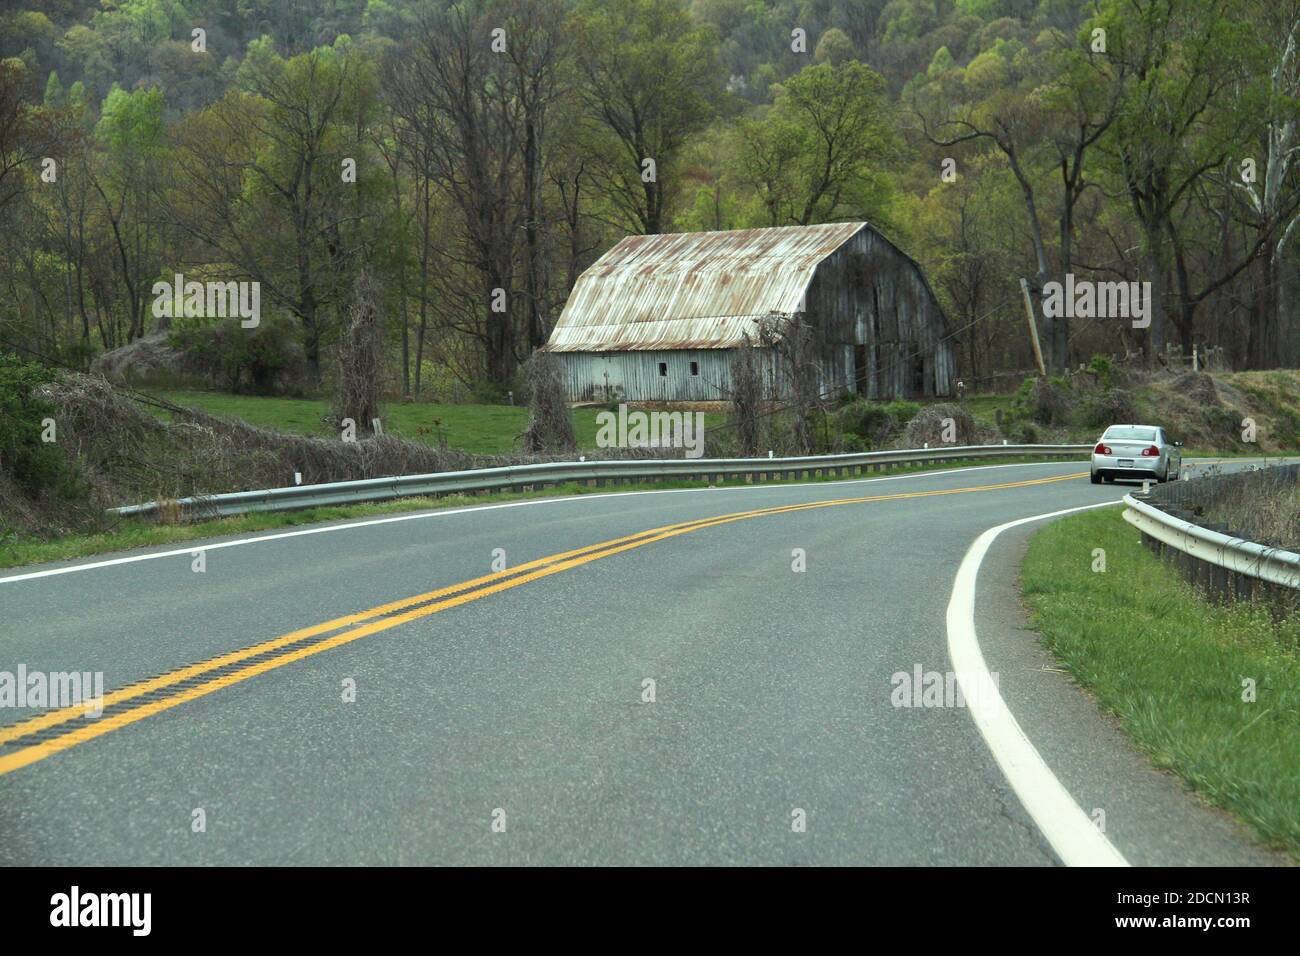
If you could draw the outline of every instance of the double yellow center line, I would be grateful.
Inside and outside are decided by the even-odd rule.
[[[756,517],[844,505],[1029,487],[1083,477],[1082,473],[1038,479],[953,489],[846,498],[750,510],[670,525],[548,556],[508,569],[320,623],[114,690],[103,696],[101,717],[87,717],[85,705],[50,710],[22,722],[0,728],[0,776],[140,720],[285,665],[423,617],[452,608],[603,558],[693,531]]]

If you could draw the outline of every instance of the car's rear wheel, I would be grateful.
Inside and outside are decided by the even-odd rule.
[[[1097,484],[1101,483],[1102,479],[1100,475],[1094,472],[1090,474],[1090,480],[1092,484]]]

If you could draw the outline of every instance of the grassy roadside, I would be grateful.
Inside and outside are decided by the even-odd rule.
[[[1032,539],[1022,567],[1022,591],[1046,646],[1105,709],[1118,717],[1128,734],[1159,768],[1171,770],[1213,803],[1234,813],[1268,843],[1300,857],[1300,617],[1275,625],[1265,609],[1247,606],[1221,607],[1207,603],[1171,569],[1140,545],[1138,533],[1122,519],[1121,509],[1103,509],[1066,517],[1043,528]],[[1105,550],[1106,572],[1092,572],[1096,547]],[[1245,678],[1255,681],[1256,702],[1243,702]]]
[[[201,539],[274,530],[334,520],[363,518],[430,509],[441,509],[545,497],[601,493],[711,487],[708,483],[686,480],[591,487],[574,482],[532,492],[506,492],[476,495],[458,494],[435,498],[415,497],[377,503],[315,508],[283,513],[258,513],[187,524],[159,524],[138,520],[123,520],[110,530],[94,534],[71,535],[50,541],[31,539],[0,539],[0,569],[82,558],[117,551],[174,544]],[[991,464],[980,459],[948,462],[941,468],[928,468],[922,465],[898,465],[862,476],[875,477],[926,472],[940,472],[968,466]],[[847,480],[832,476],[764,482],[771,485]],[[1051,459],[1025,457],[1001,460],[997,464],[1043,462]],[[744,480],[731,480],[712,485],[716,487],[746,486]]]
[[[528,411],[525,407],[502,405],[414,403],[387,402],[380,415],[386,432],[434,446],[442,439],[450,446],[476,454],[507,454],[518,449],[518,440],[528,424]],[[174,404],[196,408],[213,415],[237,419],[286,433],[325,437],[334,435],[323,422],[330,409],[325,399],[234,395],[216,391],[165,389],[146,390]],[[1010,420],[1013,410],[1014,394],[967,396],[961,403],[977,422],[993,428],[999,410]],[[571,411],[578,448],[596,448],[598,407],[581,407]],[[1198,444],[1183,450],[1186,457],[1238,458],[1280,454],[1256,449],[1222,448]],[[727,414],[709,411],[704,418],[706,432],[719,432],[727,426]],[[1073,441],[1092,442],[1102,429],[1074,429]],[[952,402],[946,398],[920,401],[924,405]],[[1038,440],[1049,443],[1058,440],[1047,433]],[[153,414],[165,418],[167,412],[153,408]]]

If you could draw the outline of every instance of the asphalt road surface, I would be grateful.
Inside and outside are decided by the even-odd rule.
[[[0,574],[0,670],[103,672],[103,716],[61,710],[0,709],[0,864],[957,864],[1060,865],[1064,861],[1013,787],[966,707],[896,707],[894,674],[951,670],[945,613],[962,558],[986,529],[1015,519],[1118,500],[1133,486],[1088,484],[1085,462],[978,467],[923,475],[830,483],[584,496],[372,519],[123,555]],[[998,537],[980,568],[975,604],[980,647],[1010,712],[1083,815],[1104,809],[1107,839],[1125,863],[1275,863],[1228,820],[1202,807],[1169,776],[1153,772],[1024,632],[1014,578],[1029,523]]]

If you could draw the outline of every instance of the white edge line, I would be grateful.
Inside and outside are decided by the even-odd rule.
[[[446,517],[471,512],[579,501],[590,501],[617,497],[685,493],[691,494],[718,491],[770,491],[801,487],[856,484],[898,480],[996,468],[1026,467],[1041,466],[1053,462],[1026,462],[988,465],[926,471],[872,478],[835,481],[760,484],[719,488],[693,488],[599,493],[540,498],[530,500],[415,512],[395,516],[319,526],[204,544],[202,539],[195,539],[189,547],[133,555],[4,576],[0,576],[0,585],[150,560],[182,556],[191,557],[200,550],[207,551],[297,537],[407,521]],[[1061,464],[1079,464],[1074,461]]]
[[[947,611],[947,634],[949,655],[965,699],[977,704],[967,708],[1013,791],[1058,856],[1068,866],[1127,866],[1131,865],[1075,801],[1033,745],[1006,704],[986,666],[977,638],[974,615],[977,577],[982,561],[993,541],[1005,530],[1024,524],[1091,509],[1112,506],[1120,502],[1105,502],[1017,519],[986,530],[974,541],[958,569]]]

